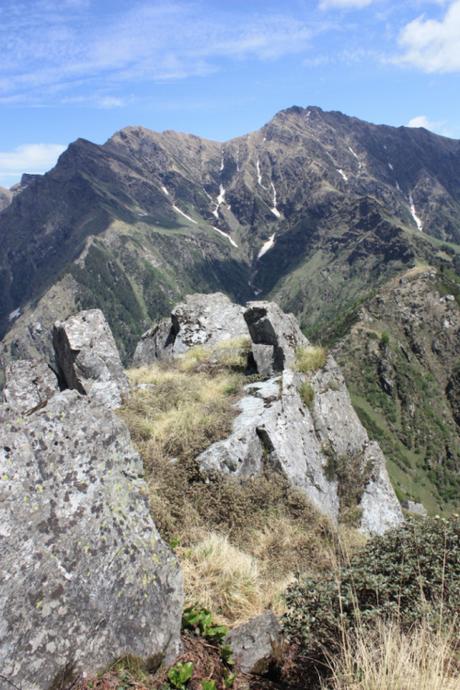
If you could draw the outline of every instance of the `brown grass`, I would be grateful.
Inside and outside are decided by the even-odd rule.
[[[299,348],[296,352],[296,366],[298,371],[305,374],[314,372],[320,369],[326,364],[327,356],[327,352],[324,347],[316,346],[310,346],[305,348]]]
[[[329,659],[333,678],[323,685],[323,690],[460,690],[460,667],[455,658],[454,648],[456,641],[450,632],[433,631],[425,624],[403,633],[396,623],[382,623],[372,631],[364,627],[358,629],[355,634],[349,633],[344,637],[340,656]]]
[[[315,572],[332,567],[343,542],[327,518],[319,514],[300,491],[293,489],[281,475],[272,472],[243,482],[218,475],[203,477],[195,461],[196,456],[213,442],[225,437],[230,433],[235,412],[235,404],[245,380],[240,370],[246,360],[247,344],[230,341],[214,349],[195,348],[175,362],[129,371],[131,382],[137,385],[120,413],[127,423],[144,461],[152,515],[163,538],[175,547],[184,570],[188,603],[210,608],[222,622],[231,624],[246,619],[268,607],[282,608],[281,593],[297,571]]]

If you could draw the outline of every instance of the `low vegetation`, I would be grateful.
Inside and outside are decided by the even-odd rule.
[[[283,608],[281,594],[298,570],[314,573],[331,566],[344,543],[351,543],[356,539],[349,530],[339,535],[328,519],[318,513],[303,494],[291,487],[281,475],[271,472],[242,482],[217,475],[202,476],[195,461],[196,456],[213,442],[229,435],[236,410],[235,405],[243,390],[248,347],[247,341],[229,341],[212,350],[201,347],[192,348],[183,358],[128,372],[135,387],[121,412],[144,460],[152,514],[163,538],[175,548],[184,572],[188,604],[211,608],[219,621],[231,624],[245,620],[272,605],[280,612]]]
[[[135,389],[121,412],[143,457],[152,513],[164,539],[174,548],[183,569],[186,593],[183,640],[184,653],[171,669],[152,674],[132,660],[125,660],[78,690],[156,690],[220,690],[241,683],[233,668],[231,652],[223,643],[226,627],[236,625],[270,607],[281,615],[291,643],[279,678],[285,688],[336,690],[453,690],[459,685],[459,669],[455,658],[456,615],[460,609],[459,518],[415,521],[369,541],[351,526],[356,521],[350,516],[349,525],[337,529],[279,475],[271,472],[242,482],[217,475],[202,476],[194,459],[199,452],[230,433],[238,399],[246,381],[247,343],[238,342],[211,350],[196,348],[179,360],[129,372]],[[324,365],[325,351],[313,347],[315,354],[298,355],[305,373]],[[332,458],[328,470],[336,476],[347,471],[340,459]],[[341,497],[341,512],[348,512],[347,496]],[[353,489],[353,471],[351,467],[346,485]],[[306,404],[311,404],[307,388],[301,394]]]
[[[298,371],[305,374],[314,372],[320,369],[325,365],[327,358],[327,352],[323,347],[317,346],[310,346],[303,348],[299,348],[296,353],[296,364]]]
[[[416,626],[409,632],[405,631],[395,621],[386,623],[379,621],[371,631],[367,626],[360,626],[349,636],[345,635],[341,644],[340,653],[329,658],[331,677],[322,683],[322,690],[457,690],[460,686],[460,670],[455,658],[456,637],[452,630],[433,630],[425,623]]]
[[[301,577],[289,587],[286,595],[287,611],[284,618],[286,630],[306,665],[324,663],[328,669],[327,659],[334,658],[332,665],[339,679],[340,673],[349,671],[347,656],[351,649],[359,649],[363,656],[371,653],[372,637],[366,638],[368,631],[379,631],[384,638],[387,633],[381,626],[396,625],[401,635],[406,635],[410,647],[412,637],[424,629],[444,635],[445,628],[459,627],[458,613],[460,609],[460,562],[458,558],[460,539],[460,522],[458,517],[450,520],[436,519],[414,520],[379,537],[375,537],[346,563],[331,573],[322,573],[321,578]],[[385,686],[363,685],[337,685],[336,687],[378,688]],[[382,647],[377,644],[380,653],[384,653]]]

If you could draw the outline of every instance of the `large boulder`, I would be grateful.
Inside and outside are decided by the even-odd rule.
[[[74,389],[112,408],[120,407],[123,395],[128,391],[128,381],[110,328],[101,310],[93,309],[80,312],[64,321],[55,323],[53,333],[53,344],[57,363],[65,385],[68,389]]]
[[[377,443],[371,442],[352,405],[341,371],[330,355],[322,368],[304,375],[296,369],[296,354],[299,348],[307,348],[309,344],[294,317],[283,313],[276,304],[262,302],[250,304],[244,314],[253,343],[252,350],[259,374],[269,377],[266,381],[246,385],[244,397],[237,403],[239,413],[234,420],[231,436],[215,443],[198,456],[197,460],[203,473],[218,472],[242,478],[261,473],[266,465],[282,473],[291,484],[304,492],[318,509],[335,521],[343,517],[351,519],[366,532],[379,533],[403,521],[402,511],[388,476],[383,455]]]
[[[3,401],[20,413],[30,413],[39,407],[45,405],[48,399],[59,390],[57,376],[44,361],[17,360],[8,364],[5,371],[5,386],[3,390]]]
[[[158,360],[170,359],[185,352],[191,347],[198,345],[202,345],[211,347],[222,341],[248,337],[248,330],[243,316],[244,308],[231,302],[229,298],[221,292],[212,294],[198,294],[188,295],[183,302],[177,305],[171,313],[170,318],[162,319],[143,335],[136,348],[133,360],[134,366],[143,366],[148,365]]]
[[[0,687],[27,690],[47,690],[69,686],[81,673],[94,673],[109,665],[115,658],[130,654],[149,660],[151,665],[173,659],[178,649],[183,599],[182,580],[176,559],[160,538],[150,515],[141,459],[133,447],[126,426],[111,410],[74,390],[55,393],[45,406],[26,416],[4,404],[0,406],[2,437],[0,454]]]

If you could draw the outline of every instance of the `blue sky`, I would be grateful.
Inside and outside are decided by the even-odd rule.
[[[259,128],[279,110],[292,105],[317,105],[327,110],[337,110],[378,123],[422,125],[447,136],[460,138],[460,0],[263,0],[247,1],[176,0],[171,2],[139,0],[0,0],[0,185],[8,187],[18,181],[22,172],[42,172],[50,168],[67,144],[79,136],[101,143],[121,127],[136,123],[156,130],[175,129],[222,140]]]

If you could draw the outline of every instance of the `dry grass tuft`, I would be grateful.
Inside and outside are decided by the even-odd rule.
[[[188,549],[179,549],[178,553],[184,575],[187,603],[212,610],[222,621],[233,624],[257,614],[270,603],[270,594],[264,588],[258,564],[255,558],[232,545],[226,536],[211,532]]]
[[[458,690],[460,686],[460,666],[455,660],[454,648],[456,640],[450,632],[434,632],[425,624],[403,633],[396,623],[381,623],[372,631],[364,627],[358,628],[354,635],[350,633],[344,636],[341,654],[330,659],[332,678],[322,686],[324,690]]]
[[[299,348],[296,353],[296,365],[299,372],[307,374],[308,373],[314,372],[320,369],[326,364],[327,356],[327,352],[323,347],[317,346],[311,346],[304,348]]]

